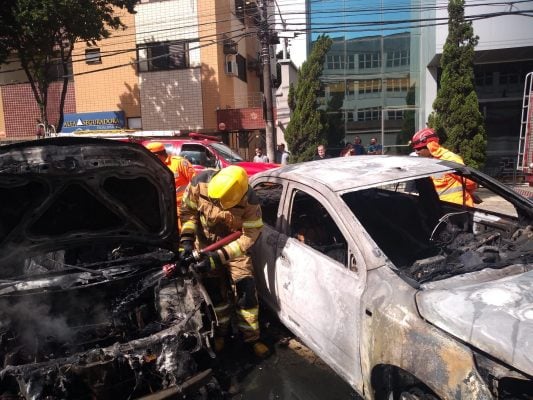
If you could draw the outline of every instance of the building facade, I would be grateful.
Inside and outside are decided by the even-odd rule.
[[[323,75],[322,105],[330,115],[337,116],[343,126],[345,141],[352,141],[355,136],[360,136],[366,146],[371,137],[377,137],[389,152],[409,152],[408,142],[413,132],[425,125],[437,93],[440,70],[439,62],[447,35],[447,4],[442,2],[423,2],[419,0],[369,1],[354,2],[347,0],[325,2],[308,1],[310,24],[309,50],[319,34],[326,33],[335,41],[326,58]],[[519,133],[522,93],[526,73],[533,70],[533,25],[524,13],[532,7],[526,3],[507,5],[491,0],[482,3],[466,0],[465,15],[473,19],[474,33],[479,36],[474,63],[476,88],[488,135],[488,165],[506,163],[508,158],[516,157]],[[511,10],[511,15],[501,15]]]
[[[234,137],[257,139],[264,128],[263,114],[262,72],[259,59],[260,45],[257,33],[261,16],[256,2],[240,0],[140,0],[133,15],[121,10],[118,14],[126,26],[125,30],[114,31],[110,37],[89,46],[85,42],[76,43],[72,56],[72,76],[69,83],[65,114],[73,114],[76,129],[82,130],[86,128],[84,121],[110,121],[105,115],[120,114],[116,128],[154,130],[196,131],[226,135],[230,132],[241,132]],[[0,66],[0,129],[6,139],[13,138],[34,137],[39,112],[25,75],[16,68],[16,59],[11,64]],[[50,121],[53,125],[58,118],[57,99],[62,84],[59,80],[53,84],[49,93]],[[255,143],[243,143],[236,146],[253,147]]]

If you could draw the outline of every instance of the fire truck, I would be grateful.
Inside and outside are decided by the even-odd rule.
[[[523,100],[520,132],[518,152],[518,160],[517,169],[523,172],[530,187],[533,186],[533,72],[526,75]]]
[[[186,133],[178,131],[137,131],[131,130],[85,131],[79,130],[71,133],[63,134],[59,134],[59,136],[72,136],[95,137],[138,143],[144,145],[155,141],[163,143],[168,154],[182,156],[188,159],[193,165],[196,170],[201,170],[207,168],[213,168],[217,169],[226,167],[230,165],[237,165],[245,169],[248,175],[251,176],[259,172],[273,168],[278,167],[278,164],[270,163],[259,163],[246,161],[237,153],[223,143],[221,139],[215,136],[207,135],[194,132]]]

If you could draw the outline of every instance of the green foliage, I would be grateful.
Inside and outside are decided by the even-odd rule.
[[[290,83],[288,95],[288,105],[291,111],[294,111],[296,107],[295,91],[294,84],[292,83]]]
[[[298,74],[298,81],[293,93],[289,92],[289,105],[293,111],[285,136],[291,155],[292,162],[297,162],[311,160],[316,152],[316,148],[318,144],[323,144],[327,145],[327,135],[328,127],[324,111],[319,110],[319,106],[316,99],[320,89],[320,77],[322,73],[326,54],[332,44],[332,40],[328,37],[323,35],[318,37],[306,62],[304,62]]]
[[[474,35],[472,24],[464,19],[464,0],[450,0],[448,5],[449,19],[449,30],[441,60],[442,74],[437,97],[433,103],[434,113],[429,117],[428,126],[435,128],[444,144],[448,149],[461,155],[467,165],[479,168],[483,166],[486,154],[486,135],[484,127],[483,117],[479,109],[478,99],[475,91],[473,66],[474,50],[478,42],[478,37]]]
[[[48,100],[48,88],[54,77],[50,72],[55,66],[60,65],[64,74],[68,75],[70,59],[73,47],[76,42],[94,43],[110,35],[110,31],[124,27],[119,17],[115,15],[116,8],[125,9],[133,14],[136,0],[4,0],[0,17],[0,63],[4,63],[12,54],[19,59],[33,90],[34,96],[40,108],[42,122],[49,123],[46,111]],[[62,111],[68,76],[63,79],[64,89],[60,106]]]
[[[415,124],[415,111],[411,110],[405,110],[404,113],[404,118],[401,132],[400,133],[397,138],[397,145],[407,145],[416,131]],[[411,106],[415,106],[416,98],[416,84],[413,84],[409,89],[406,96],[406,105]],[[412,150],[410,146],[400,147],[398,149],[398,154],[409,154]]]
[[[327,126],[326,138],[327,142],[330,146],[335,146],[339,147],[344,139],[345,135],[344,123],[342,111],[342,107],[344,102],[344,92],[333,92],[327,106],[326,116]]]

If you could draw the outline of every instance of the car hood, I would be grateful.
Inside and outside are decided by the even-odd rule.
[[[78,138],[54,138],[18,143],[0,147],[0,259],[41,251],[54,247],[58,248],[91,240],[115,240],[172,248],[176,242],[176,211],[173,175],[167,167],[141,145],[101,139]]]
[[[251,176],[257,173],[265,171],[271,169],[279,167],[279,164],[270,163],[250,162],[239,162],[234,164],[240,166],[247,171],[248,176]]]
[[[464,285],[459,285],[453,289],[441,290],[425,290],[417,293],[417,302],[421,315],[428,321],[454,336],[490,355],[528,374],[533,375],[533,310],[533,270],[488,282]]]

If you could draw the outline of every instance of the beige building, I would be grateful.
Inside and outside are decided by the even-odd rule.
[[[65,106],[66,121],[72,117],[71,126],[78,120],[77,129],[96,129],[83,124],[84,113],[92,113],[88,120],[95,121],[97,115],[114,112],[121,116],[120,126],[124,128],[150,130],[190,130],[208,132],[255,132],[250,137],[261,137],[257,130],[264,128],[262,111],[261,72],[259,58],[260,46],[257,31],[260,13],[255,2],[240,0],[169,0],[159,1],[141,0],[136,7],[136,14],[119,11],[119,15],[126,26],[125,30],[114,31],[111,37],[89,46],[83,42],[77,43],[72,56],[73,78],[70,85]],[[35,124],[39,114],[24,74],[18,72],[0,74],[0,132],[4,130],[7,137],[35,136]],[[22,106],[26,111],[24,124],[20,123]],[[50,88],[55,94],[61,86],[58,82]],[[57,96],[52,95],[49,102],[57,101]],[[57,110],[52,109],[50,115],[57,116]]]

